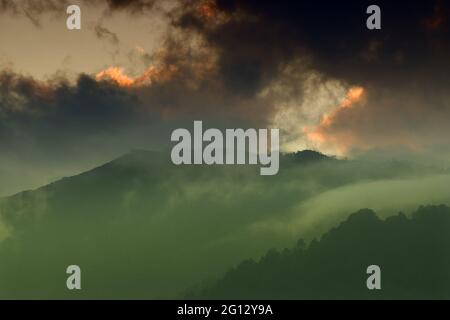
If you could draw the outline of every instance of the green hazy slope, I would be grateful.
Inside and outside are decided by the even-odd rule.
[[[258,259],[270,248],[291,247],[300,237],[309,240],[327,231],[358,209],[368,207],[385,216],[423,204],[450,204],[450,197],[445,186],[450,185],[450,176],[445,171],[416,165],[397,162],[374,163],[331,159],[311,151],[282,156],[279,175],[273,176],[259,176],[259,166],[173,166],[165,153],[136,151],[81,175],[63,179],[34,191],[28,191],[0,200],[0,298],[160,298],[178,296],[188,288],[207,279],[214,278],[245,259]],[[82,291],[70,292],[65,288],[66,266],[78,264],[82,270]]]

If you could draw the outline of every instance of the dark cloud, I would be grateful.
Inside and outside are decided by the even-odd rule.
[[[44,83],[33,79],[8,72],[3,72],[0,76],[0,127],[2,131],[1,140],[3,149],[7,145],[15,144],[19,145],[30,143],[44,150],[63,150],[75,143],[81,143],[86,138],[101,134],[115,133],[135,119],[140,118],[137,114],[138,103],[136,97],[121,89],[106,83],[99,83],[85,75],[81,75],[75,85],[71,85],[62,80],[58,79]]]
[[[208,20],[201,19],[194,11],[187,11],[177,23],[180,27],[201,32],[209,41],[221,50],[220,68],[229,86],[241,91],[252,92],[262,86],[283,63],[288,63],[293,57],[303,54],[311,54],[315,67],[331,76],[346,79],[351,82],[361,82],[392,83],[398,81],[403,81],[413,75],[419,76],[423,79],[436,72],[438,76],[450,70],[446,59],[450,53],[449,42],[449,30],[446,20],[449,15],[449,5],[443,1],[420,0],[416,1],[376,1],[382,12],[382,30],[371,31],[366,28],[367,8],[373,1],[303,1],[217,0],[216,9],[227,14],[231,17],[224,23],[215,28],[210,28]],[[427,26],[433,26],[432,30]]]
[[[114,144],[127,150],[135,148],[146,142],[157,142],[165,146],[169,143],[170,131],[178,126],[191,126],[193,120],[205,120],[209,126],[253,126],[265,123],[272,108],[271,104],[265,99],[250,98],[242,97],[224,89],[223,83],[217,77],[204,63],[211,53],[199,54],[185,57],[183,47],[164,55],[160,68],[148,70],[144,75],[149,77],[149,83],[142,86],[121,86],[111,80],[99,81],[88,75],[81,75],[75,83],[70,83],[63,77],[47,81],[42,81],[8,71],[0,73],[0,148],[3,152],[28,145],[50,154],[66,154],[67,150],[82,149],[93,141],[102,141],[108,144]],[[129,135],[143,128],[142,136]],[[175,72],[168,73],[171,66],[176,66]],[[159,131],[149,134],[149,129]]]
[[[231,18],[224,23],[214,28],[209,28],[210,21],[202,19],[195,10],[189,10],[174,24],[188,30],[194,30],[203,34],[209,43],[218,48],[220,53],[219,68],[224,81],[228,88],[239,94],[252,95],[271,79],[277,71],[281,63],[287,62],[294,57],[301,47],[299,43],[292,44],[284,43],[282,35],[289,30],[281,25],[269,26],[269,22],[264,19],[248,16],[244,18],[236,19]],[[223,11],[228,8],[220,7]],[[229,15],[234,12],[230,9]]]

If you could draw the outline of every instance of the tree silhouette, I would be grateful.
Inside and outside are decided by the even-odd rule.
[[[450,298],[450,227],[450,207],[442,206],[422,206],[408,218],[401,213],[381,221],[372,210],[363,209],[349,216],[347,220],[325,234],[318,240],[313,240],[307,248],[303,240],[299,240],[296,246],[282,251],[270,250],[259,262],[245,261],[229,271],[213,285],[197,294],[191,294],[190,298],[259,299],[389,299],[446,299]],[[368,290],[366,286],[367,267],[373,264],[381,266],[381,290]]]

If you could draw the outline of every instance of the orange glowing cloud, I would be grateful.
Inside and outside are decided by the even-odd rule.
[[[95,77],[97,81],[105,80],[108,79],[113,81],[120,86],[124,87],[128,87],[133,85],[134,81],[135,80],[123,74],[123,68],[115,67],[109,67],[109,68],[98,73]]]
[[[345,97],[337,108],[336,108],[329,113],[322,116],[320,123],[315,127],[307,127],[303,128],[303,132],[309,140],[318,146],[324,148],[330,148],[334,150],[332,152],[338,155],[345,155],[352,140],[352,136],[349,134],[345,134],[341,133],[338,137],[332,134],[330,130],[335,123],[337,119],[344,110],[352,108],[357,103],[361,102],[365,96],[365,89],[361,87],[351,87],[348,91]]]
[[[150,85],[155,82],[163,82],[169,80],[177,70],[176,66],[171,65],[166,67],[162,68],[151,66],[145,70],[142,74],[136,77],[131,77],[124,74],[123,68],[117,67],[111,67],[96,74],[95,78],[97,81],[108,80],[112,81],[119,86],[124,87],[140,87]]]
[[[365,92],[364,88],[360,87],[354,87],[350,88],[340,106],[340,108],[348,108],[352,106],[354,104],[362,100],[363,96]]]

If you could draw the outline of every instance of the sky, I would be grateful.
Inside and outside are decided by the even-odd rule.
[[[446,166],[450,152],[450,89],[449,32],[450,2],[441,0],[394,1],[269,1],[207,0],[189,1],[121,0],[87,1],[0,0],[0,196],[38,187],[60,178],[87,170],[134,149],[160,149],[169,146],[171,130],[182,127],[192,127],[193,120],[202,120],[205,126],[223,128],[280,128],[281,149],[287,152],[310,149],[344,158],[405,158],[436,162]],[[82,13],[82,30],[66,29],[66,6],[78,3]],[[382,30],[368,30],[366,8],[375,3],[381,7]]]

